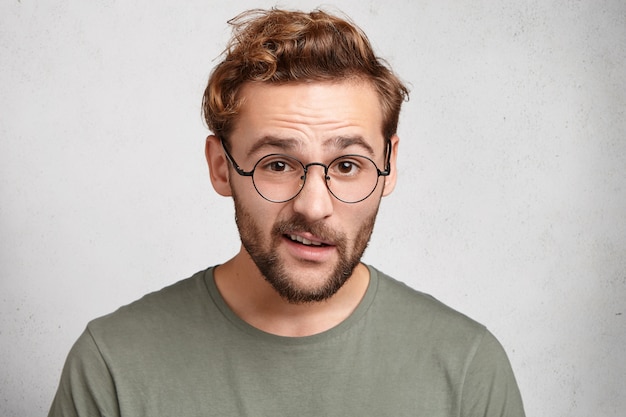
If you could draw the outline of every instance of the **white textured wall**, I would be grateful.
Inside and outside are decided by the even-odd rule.
[[[367,261],[486,324],[504,343],[517,375],[529,416],[622,416],[626,405],[626,183],[626,4],[620,0],[540,1],[351,1],[334,3],[367,31],[379,52],[411,86],[412,95],[401,120],[400,182],[396,192],[384,202]],[[88,320],[230,256],[239,248],[230,201],[214,195],[203,162],[204,127],[200,115],[200,101],[206,78],[229,33],[224,21],[246,8],[274,5],[270,2],[133,0],[65,1],[5,0],[0,7],[0,416],[44,416],[52,398],[66,353]],[[305,0],[281,3],[293,8],[312,8],[319,3]]]

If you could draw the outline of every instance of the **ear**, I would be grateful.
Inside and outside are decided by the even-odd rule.
[[[207,137],[205,145],[205,155],[209,170],[211,182],[216,192],[223,196],[231,196],[232,192],[230,186],[228,161],[225,155],[220,139],[213,135]]]
[[[385,177],[385,184],[383,192],[383,196],[389,195],[394,189],[396,184],[397,178],[397,155],[399,143],[399,138],[397,135],[393,135],[390,139],[391,145],[391,149],[390,164],[391,170],[389,175]]]

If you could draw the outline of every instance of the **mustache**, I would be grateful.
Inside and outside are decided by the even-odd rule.
[[[280,237],[284,235],[296,232],[305,233],[309,233],[322,240],[333,243],[338,246],[344,246],[346,239],[345,235],[331,228],[321,221],[309,222],[300,215],[296,215],[289,219],[277,222],[274,226],[272,231],[273,237]]]

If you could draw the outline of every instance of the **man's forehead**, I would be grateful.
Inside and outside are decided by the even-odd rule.
[[[371,83],[351,79],[331,82],[324,81],[275,84],[271,83],[249,82],[240,90],[240,105],[234,125],[233,133],[250,129],[254,130],[254,139],[266,142],[276,139],[285,140],[299,136],[291,136],[290,129],[309,128],[316,131],[326,143],[325,147],[355,145],[369,142],[382,134],[383,112],[378,95]]]
[[[292,81],[280,83],[275,82],[249,81],[243,83],[239,90],[238,95],[240,99],[257,92],[273,91],[277,91],[281,89],[285,89],[301,87],[337,87],[350,88],[356,90],[376,92],[376,88],[372,82],[363,77],[356,76],[326,80],[314,80]]]

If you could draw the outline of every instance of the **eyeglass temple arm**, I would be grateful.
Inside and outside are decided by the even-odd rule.
[[[391,166],[390,162],[392,149],[392,145],[391,140],[387,139],[386,142],[386,150],[385,167],[384,171],[382,171],[378,170],[379,176],[386,176],[390,175],[391,171]]]
[[[254,172],[254,170],[250,171],[246,171],[241,168],[234,159],[226,147],[224,140],[220,138],[220,142],[227,158],[237,173],[242,176],[252,176]]]

